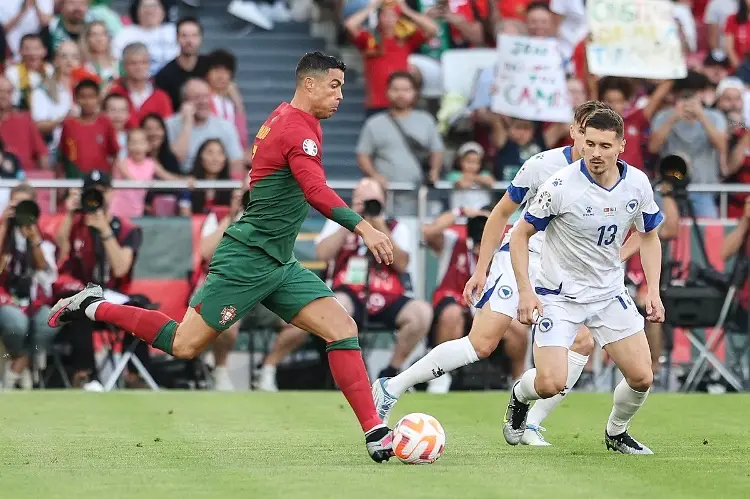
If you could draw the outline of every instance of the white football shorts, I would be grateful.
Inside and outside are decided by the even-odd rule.
[[[491,311],[509,316],[512,319],[517,319],[518,303],[518,287],[512,265],[509,251],[497,251],[493,258],[488,276],[482,296],[476,304],[476,308],[481,308],[488,304]],[[533,284],[541,264],[541,257],[536,253],[529,253],[529,267],[530,279]]]
[[[644,318],[637,309],[627,290],[623,289],[621,293],[613,298],[592,303],[579,303],[554,295],[538,295],[543,307],[543,313],[533,328],[534,340],[538,347],[555,346],[570,348],[581,325],[586,325],[601,348],[606,345],[633,335],[644,329]]]

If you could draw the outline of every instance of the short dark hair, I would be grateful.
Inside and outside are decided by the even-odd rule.
[[[44,45],[43,39],[42,38],[40,34],[36,33],[28,33],[24,35],[23,35],[21,39],[20,40],[19,47],[22,47],[25,42],[29,40],[37,40]]]
[[[529,3],[526,9],[526,14],[527,14],[532,11],[537,9],[541,9],[551,13],[552,12],[547,2],[537,1],[536,1]]]
[[[127,98],[124,96],[120,94],[109,94],[104,98],[102,102],[101,109],[106,111],[108,108],[109,104],[112,100],[121,99],[125,101],[127,104]]]
[[[602,131],[614,131],[618,139],[622,139],[624,135],[624,123],[622,117],[613,110],[611,109],[601,109],[593,113],[588,119],[585,124],[586,128],[593,128]]]
[[[309,52],[302,56],[297,65],[295,73],[296,80],[299,85],[306,77],[312,74],[320,75],[325,74],[332,69],[338,69],[342,71],[346,71],[346,66],[344,62],[333,56],[327,55],[319,51]]]
[[[388,77],[387,82],[387,86],[390,87],[393,82],[398,79],[405,79],[409,81],[414,89],[416,90],[418,87],[417,81],[412,74],[406,71],[396,71],[391,73]]]
[[[612,109],[608,105],[600,101],[590,100],[575,108],[574,113],[574,123],[585,125],[588,118],[594,113],[599,110],[606,109]]]
[[[75,86],[74,93],[75,96],[78,97],[81,91],[87,89],[93,89],[99,96],[100,89],[99,85],[93,80],[88,78],[82,80]]]
[[[181,27],[186,24],[193,24],[197,26],[201,35],[203,34],[203,26],[197,18],[193,16],[184,16],[179,19],[176,24],[176,33],[179,33]]]
[[[229,51],[222,49],[218,49],[207,55],[206,67],[207,71],[216,68],[222,68],[226,69],[234,76],[236,69],[236,57]]]
[[[626,78],[611,76],[607,76],[602,78],[601,78],[598,84],[598,95],[602,97],[609,91],[617,91],[621,92],[626,100],[628,100],[632,97],[634,89],[630,81]]]

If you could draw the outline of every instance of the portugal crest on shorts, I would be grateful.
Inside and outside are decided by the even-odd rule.
[[[221,309],[219,324],[223,326],[224,325],[233,320],[236,314],[236,309],[232,306],[228,306]]]
[[[513,291],[511,287],[506,285],[502,285],[498,290],[498,296],[502,299],[508,299],[513,295]]]

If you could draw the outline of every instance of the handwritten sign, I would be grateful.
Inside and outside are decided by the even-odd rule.
[[[674,17],[672,2],[660,0],[588,0],[587,11],[591,38],[586,45],[587,60],[590,73],[595,75],[663,79],[675,79],[684,78],[687,74],[686,60],[683,54],[679,30]]]
[[[498,38],[498,63],[495,90],[492,102],[492,110],[497,113],[508,116],[527,120],[568,123],[574,118],[567,90],[565,75],[562,68],[562,57],[556,40],[502,34]]]

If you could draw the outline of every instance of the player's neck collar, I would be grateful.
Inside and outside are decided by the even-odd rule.
[[[572,146],[567,146],[563,148],[563,153],[568,163],[569,164],[575,163],[572,157]]]
[[[620,172],[620,176],[618,180],[611,188],[607,188],[603,186],[594,180],[587,168],[583,157],[580,161],[580,170],[587,179],[592,183],[605,190],[609,192],[613,191],[626,176],[627,168],[628,164],[623,161],[618,159],[617,164],[618,169]]]

